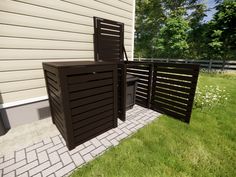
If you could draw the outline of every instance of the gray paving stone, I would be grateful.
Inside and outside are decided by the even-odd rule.
[[[57,151],[59,155],[64,154],[62,153],[68,152],[68,148],[65,146],[61,148]]]
[[[22,174],[17,176],[18,177],[29,177],[28,172],[26,172]]]
[[[113,145],[109,142],[111,141],[109,141],[105,138],[101,140],[101,142],[104,146],[108,148],[109,147]]]
[[[100,140],[108,136],[109,134],[106,132],[96,137],[99,141]]]
[[[73,160],[73,161],[77,167],[78,166],[79,166],[83,164],[84,163],[86,162],[84,160],[79,153],[76,153],[71,156]]]
[[[60,163],[57,163],[44,170],[42,173],[42,176],[45,177],[52,174],[52,173],[56,172],[63,167],[63,166],[62,162],[58,162]]]
[[[33,145],[26,148],[26,152],[28,152],[34,150],[43,146],[44,145],[43,142],[38,142],[40,143],[37,143]]]
[[[0,158],[0,163],[3,163],[3,157]]]
[[[61,143],[56,145],[55,145],[47,149],[47,151],[49,154],[58,150],[62,148],[63,147],[65,146]]]
[[[94,159],[91,154],[87,154],[83,156],[83,159],[87,162],[88,162]]]
[[[111,140],[118,136],[118,133],[114,132],[116,133],[113,133],[106,137],[106,139]]]
[[[111,145],[115,146],[119,144],[119,142],[115,139],[113,139],[109,141],[113,144]]]
[[[54,136],[56,137],[51,138],[55,146],[56,145],[58,144],[61,143],[61,138],[60,140],[59,136]]]
[[[92,145],[89,146],[80,151],[80,153],[82,156],[90,152],[96,148]]]
[[[29,163],[26,165],[20,168],[16,169],[16,174],[18,175],[28,171],[29,170],[37,166],[38,165],[38,161],[34,161],[30,163]]]
[[[121,140],[127,137],[128,135],[125,133],[124,133],[120,134],[120,135],[116,137],[116,140],[120,141]]]
[[[30,170],[29,171],[29,175],[32,176],[38,173],[43,171],[45,169],[49,167],[50,167],[50,165],[49,161],[46,162]]]
[[[88,141],[84,143],[84,146],[87,147],[91,145],[92,143],[89,141]]]
[[[15,177],[15,171],[13,171],[7,174],[3,175],[3,177]]]
[[[72,160],[68,152],[66,152],[62,154],[61,153],[60,157],[64,165],[64,166],[72,162]]]
[[[17,151],[15,152],[15,156],[16,162],[20,161],[26,158],[25,149],[21,149],[23,150]]]
[[[90,140],[92,143],[96,148],[100,146],[101,144],[102,143],[95,138],[91,139],[93,140]]]
[[[91,150],[91,155],[94,157],[98,155],[106,150],[106,147],[102,145],[102,146],[99,147],[92,151]]]
[[[27,163],[25,159],[21,161],[20,161],[9,166],[5,168],[4,167],[3,173],[6,174],[14,170],[16,170],[16,169],[21,167]]]
[[[50,144],[47,144],[37,149],[36,148],[37,153],[41,152],[48,149],[49,148],[53,146],[53,143],[48,143]]]
[[[60,161],[60,158],[57,152],[51,152],[53,153],[49,154],[49,157],[51,164],[54,164]]]
[[[43,140],[44,145],[45,144],[51,143],[52,141],[52,139],[50,137]]]
[[[72,155],[80,151],[86,147],[82,144],[78,146],[77,147],[70,151],[69,152],[70,155]]]
[[[4,157],[4,161],[7,161],[15,157],[15,152],[11,152],[7,153]]]
[[[42,177],[42,174],[40,173],[37,174],[32,176],[33,177]]]
[[[66,166],[62,168],[56,172],[55,173],[56,176],[59,177],[65,176],[66,174],[73,170],[76,166],[75,167],[74,163],[71,163]]]
[[[10,160],[4,162],[0,164],[0,169],[3,169],[15,163],[15,160],[14,159],[10,159]]]
[[[0,170],[0,176],[3,176],[3,170]]]
[[[34,150],[31,151],[26,153],[27,161],[29,163],[37,159],[36,151]]]
[[[56,177],[55,174],[52,174],[47,177]]]
[[[41,151],[43,152],[38,153],[38,159],[40,164],[48,160],[49,159],[47,154],[46,151]]]

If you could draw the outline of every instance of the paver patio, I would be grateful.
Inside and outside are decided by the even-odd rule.
[[[80,167],[103,153],[110,147],[118,145],[121,140],[129,136],[147,124],[160,116],[160,114],[152,110],[141,107],[142,106],[135,105],[133,109],[127,111],[125,122],[119,121],[118,123],[118,127],[102,134],[78,146],[74,149],[70,151],[68,150],[62,137],[52,123],[50,119],[46,120],[46,124],[50,124],[52,131],[48,127],[47,135],[36,138],[34,143],[30,144],[32,140],[26,139],[23,134],[22,137],[19,136],[14,140],[14,133],[9,141],[22,141],[27,146],[22,148],[16,147],[5,154],[1,151],[0,162],[0,176],[7,177],[12,177],[16,176],[23,177],[33,176],[37,177],[46,176],[55,177],[64,176],[68,176],[75,168]],[[3,138],[0,136],[0,148],[7,149],[12,148],[9,142],[4,144]],[[43,128],[38,125],[30,130],[33,135],[37,129]]]

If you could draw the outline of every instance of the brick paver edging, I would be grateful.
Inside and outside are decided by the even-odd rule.
[[[153,120],[157,118],[160,114],[154,111],[135,105],[133,109],[127,111],[127,120],[124,122],[119,121],[118,127],[102,134],[93,139],[82,144],[78,146],[74,149],[69,152],[67,148],[63,139],[61,135],[59,135],[45,139],[41,141],[23,149],[18,150],[7,155],[0,157],[0,176],[7,177],[27,177],[31,176],[40,177],[55,177],[68,176],[74,170],[78,167],[80,167],[103,153],[110,147],[118,145],[121,140],[129,136]]]

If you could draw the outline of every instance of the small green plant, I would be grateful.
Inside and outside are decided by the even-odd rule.
[[[194,108],[199,108],[203,110],[204,108],[211,109],[216,106],[219,105],[225,105],[225,104],[229,98],[229,94],[226,91],[224,87],[223,89],[218,86],[214,86],[210,85],[211,86],[205,86],[201,88],[197,88],[194,103]]]

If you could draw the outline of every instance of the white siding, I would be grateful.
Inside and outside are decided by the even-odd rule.
[[[42,69],[42,62],[47,61],[58,61],[93,60],[94,56],[93,51],[93,16],[110,19],[125,23],[125,45],[128,56],[132,57],[132,50],[133,40],[132,36],[133,28],[133,0],[44,0],[0,0],[0,104],[37,97],[45,96],[46,92]]]

